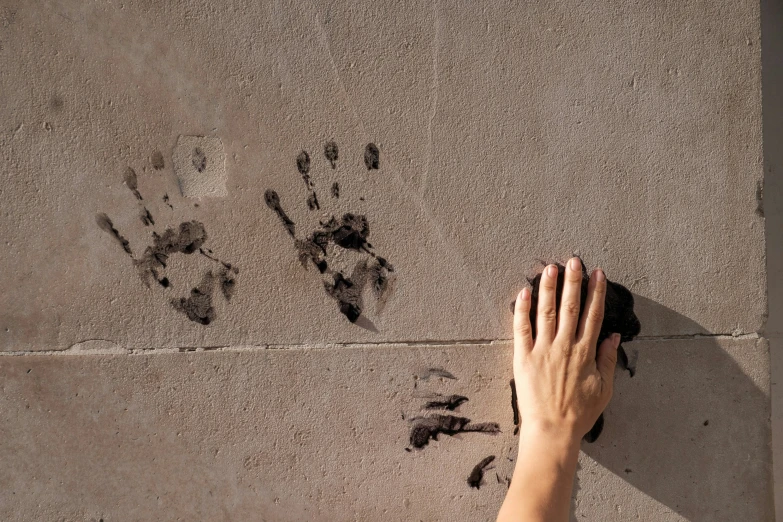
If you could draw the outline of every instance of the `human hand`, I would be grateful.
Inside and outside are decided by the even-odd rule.
[[[538,293],[538,306],[534,341],[530,320],[531,295],[529,289],[522,289],[516,301],[514,315],[514,355],[513,368],[523,432],[557,438],[570,445],[578,445],[580,439],[590,430],[611,398],[620,335],[615,333],[603,341],[596,356],[597,342],[604,316],[604,300],[606,293],[606,277],[600,269],[593,271],[589,281],[584,313],[580,319],[581,261],[573,257],[566,266],[560,310],[556,308],[557,266],[551,265],[546,267],[541,277]]]

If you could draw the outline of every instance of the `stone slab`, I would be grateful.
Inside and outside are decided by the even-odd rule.
[[[516,448],[509,392],[511,346],[503,343],[490,345],[365,347],[316,349],[207,351],[180,353],[142,352],[138,354],[0,356],[0,518],[7,520],[197,520],[339,521],[346,520],[493,520],[504,495]],[[584,444],[572,510],[575,520],[772,520],[768,356],[766,341],[758,339],[699,339],[634,342],[626,347],[638,356],[636,377],[617,372],[615,396],[606,414],[606,429],[594,446]],[[481,422],[499,422],[502,434],[469,433],[440,439],[408,453],[410,422],[431,393],[461,394],[469,398],[455,413]],[[473,466],[489,454],[497,456],[480,489],[471,489],[465,481]],[[451,372],[455,380],[427,373],[433,367]]]
[[[60,350],[92,339],[137,348],[495,339],[509,336],[508,302],[541,260],[561,260],[576,252],[651,303],[688,320],[666,323],[654,311],[640,310],[645,336],[757,332],[765,310],[763,219],[757,212],[762,175],[759,4],[749,0],[704,3],[546,3],[332,2],[176,2],[125,1],[122,8],[107,2],[5,0],[0,7],[0,93],[1,193],[0,350]],[[300,240],[331,216],[367,215],[373,252],[393,265],[395,278],[380,302],[365,288],[362,325],[350,324],[324,286],[332,278],[301,267],[292,237],[264,200],[266,191],[275,190]],[[197,200],[181,197],[171,158],[180,134],[220,139],[225,149],[226,197]],[[160,234],[192,220],[205,225],[207,256],[172,253],[162,274],[170,285],[145,287],[134,265]],[[215,320],[205,327],[171,304],[188,298],[223,261],[239,269],[230,303],[209,286]],[[333,271],[348,275],[370,255],[334,247],[326,253]],[[134,255],[132,260],[113,233],[95,222],[105,212]],[[311,156],[310,187],[297,170],[296,159],[305,150]],[[137,173],[140,202],[122,181],[129,166]],[[378,168],[368,169],[364,153],[371,142],[379,148]],[[325,143],[340,145],[334,169],[324,153]],[[309,189],[316,191],[321,208],[308,211]],[[149,214],[156,224],[145,226],[140,218]]]

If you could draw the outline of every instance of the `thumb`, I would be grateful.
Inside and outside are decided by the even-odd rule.
[[[614,333],[603,341],[598,349],[597,368],[601,376],[605,390],[607,390],[610,397],[612,392],[613,387],[614,373],[617,361],[617,351],[621,338],[620,334]]]

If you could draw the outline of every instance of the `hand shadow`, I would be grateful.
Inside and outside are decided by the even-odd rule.
[[[640,338],[624,345],[630,359],[638,355],[635,376],[631,379],[626,371],[617,370],[613,397],[605,413],[605,428],[594,444],[582,443],[582,451],[599,464],[637,489],[688,520],[772,520],[771,443],[768,352],[764,339],[727,339],[720,344],[714,336],[666,339],[645,336],[645,331],[661,331],[653,325],[675,324],[677,332],[706,333],[705,329],[689,319],[649,299],[634,294],[637,312],[642,325]],[[580,474],[575,483],[574,497],[583,489],[629,510],[639,503],[634,497],[610,499],[624,489],[595,491],[606,486],[587,484],[592,476]],[[572,520],[584,520],[584,514],[576,513],[572,501]],[[597,508],[606,513],[609,507]]]

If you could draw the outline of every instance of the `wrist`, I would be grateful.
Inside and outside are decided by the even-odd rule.
[[[519,441],[520,451],[524,448],[535,448],[536,450],[545,451],[554,456],[558,456],[562,458],[574,458],[578,457],[579,450],[582,437],[578,436],[573,430],[552,428],[530,423],[523,422],[520,431]]]

